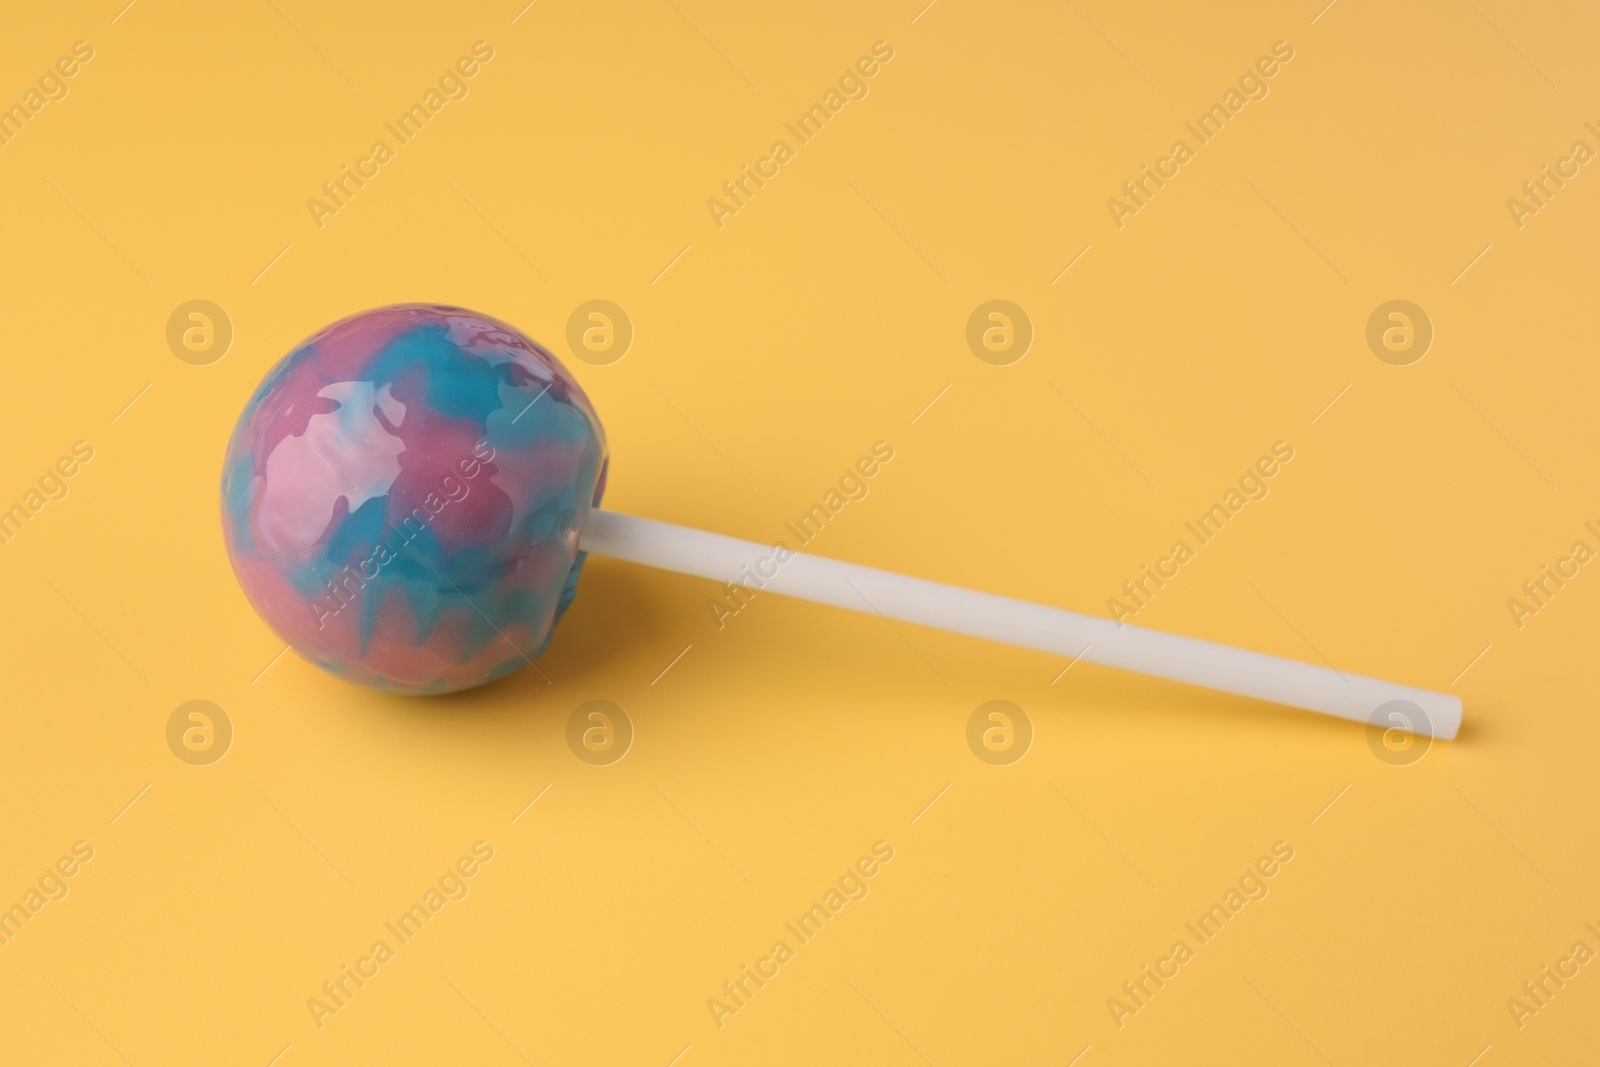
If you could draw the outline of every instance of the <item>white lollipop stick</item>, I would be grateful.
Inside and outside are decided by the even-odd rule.
[[[776,593],[1160,677],[1366,723],[1391,700],[1410,703],[1385,709],[1379,724],[1425,736],[1454,739],[1461,723],[1462,705],[1460,698],[1196,639],[1167,634],[1060,609],[800,553],[792,553],[782,564],[772,547],[681,526],[595,509],[580,541],[585,550],[659,568]]]

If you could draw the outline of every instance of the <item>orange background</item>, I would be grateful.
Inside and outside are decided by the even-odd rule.
[[[776,9],[706,2],[338,5],[109,2],[17,9],[0,41],[0,102],[19,101],[80,40],[94,53],[0,150],[6,387],[0,394],[0,508],[19,502],[78,440],[94,454],[0,551],[6,626],[0,906],[18,901],[80,840],[94,853],[0,950],[1,1060],[87,1063],[968,1063],[1577,1063],[1600,1024],[1600,969],[1588,963],[1519,1028],[1506,1003],[1600,925],[1594,701],[1600,582],[1587,564],[1519,628],[1506,602],[1600,526],[1594,248],[1600,180],[1585,166],[1519,227],[1506,203],[1600,124],[1596,15],[1576,4],[1276,5],[832,4]],[[320,326],[365,307],[417,299],[460,304],[506,319],[569,359],[568,317],[595,298],[624,308],[635,338],[618,362],[569,361],[609,428],[613,509],[773,541],[880,439],[896,454],[809,547],[816,553],[1096,613],[1280,439],[1296,458],[1137,615],[1138,623],[1462,695],[1461,739],[1398,755],[1355,725],[846,613],[765,596],[715,628],[716,584],[594,558],[540,668],[451,699],[395,699],[351,688],[283,651],[235,586],[218,531],[220,458],[238,410],[271,363]],[[320,229],[306,205],[479,40],[494,59]],[[1280,840],[1294,859],[1120,1029],[1107,1005]],[[894,57],[720,229],[706,204],[881,40]],[[494,857],[320,1029],[306,1004],[481,840]],[[1106,205],[1281,40],[1294,57],[1120,229]],[[707,1005],[880,840],[894,857],[720,1029]],[[1422,307],[1435,333],[1423,359],[1395,367],[1367,346],[1368,317],[1395,298]],[[568,747],[568,718],[591,699],[619,705],[635,735],[621,762],[594,767]],[[996,367],[967,347],[968,317],[994,298],[1023,308],[1034,334],[1024,358]],[[190,766],[168,746],[168,718],[191,699],[221,707],[234,735],[221,761]],[[1021,707],[1033,737],[1021,760],[997,767],[967,747],[968,717],[995,698]],[[199,298],[221,307],[234,335],[220,360],[185,363],[166,342],[173,310]]]

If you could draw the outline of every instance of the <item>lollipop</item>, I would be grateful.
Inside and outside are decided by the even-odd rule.
[[[503,323],[461,309],[407,304],[363,313],[330,326],[304,342],[271,371],[245,407],[230,442],[223,477],[223,524],[231,560],[247,596],[269,625],[309,660],[353,682],[400,692],[443,693],[484,683],[530,663],[548,644],[554,624],[573,598],[582,562],[578,536],[605,487],[606,449],[602,427],[581,388],[553,356]]]
[[[583,390],[554,356],[507,324],[464,309],[413,303],[353,315],[313,335],[273,368],[248,402],[230,440],[223,476],[223,528],[234,570],[256,611],[302,656],[351,682],[399,693],[445,693],[482,684],[528,665],[547,648],[555,625],[572,600],[587,551],[720,581],[734,575],[751,587],[1365,722],[1382,720],[1421,735],[1454,738],[1462,718],[1459,698],[1248,651],[599,509],[608,462],[604,431]]]

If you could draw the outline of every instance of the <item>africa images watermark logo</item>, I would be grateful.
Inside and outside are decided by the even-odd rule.
[[[1273,842],[1270,855],[1261,855],[1214,904],[1195,920],[1182,924],[1195,943],[1182,938],[1175,940],[1168,953],[1151,964],[1142,965],[1137,976],[1123,983],[1122,995],[1109,997],[1105,1004],[1119,1031],[1126,1025],[1126,1020],[1142,1011],[1166,985],[1178,977],[1183,967],[1197,957],[1198,949],[1212,943],[1249,903],[1264,901],[1270,892],[1269,882],[1295,857],[1295,849],[1286,840]]]
[[[865,900],[870,892],[870,881],[895,857],[895,850],[887,841],[879,840],[872,845],[869,855],[861,855],[822,895],[820,902],[815,902],[795,920],[783,924],[788,937],[775,940],[766,955],[757,959],[754,965],[744,964],[736,977],[723,983],[720,997],[710,997],[706,1003],[713,1022],[721,1030],[726,1024],[726,1020],[746,1008],[758,992],[781,973],[781,968],[795,959],[799,949],[807,945],[821,933],[826,924],[838,916],[849,903]]]
[[[1121,597],[1110,597],[1106,602],[1108,616],[1119,625],[1148,607],[1160,590],[1181,573],[1181,568],[1196,558],[1199,550],[1217,537],[1231,520],[1236,518],[1249,502],[1266,500],[1271,490],[1269,482],[1295,457],[1295,450],[1288,441],[1279,440],[1237,479],[1236,486],[1228,488],[1221,498],[1195,519],[1184,523],[1184,529],[1194,538],[1194,545],[1182,537],[1173,543],[1168,553],[1156,559],[1153,564],[1142,564],[1139,575],[1123,582]]]
[[[1580,175],[1582,168],[1596,157],[1596,151],[1583,140],[1575,140],[1571,146],[1567,155],[1557,158],[1553,168],[1550,164],[1543,164],[1539,174],[1523,183],[1521,195],[1508,198],[1506,204],[1513,223],[1518,230],[1524,229],[1528,218],[1540,213],[1566,184]],[[1600,128],[1592,121],[1586,121],[1583,126],[1595,137],[1600,138]]]
[[[398,949],[410,943],[450,903],[465,900],[470,891],[470,881],[496,856],[493,846],[484,839],[472,844],[470,855],[462,855],[440,875],[435,884],[428,887],[421,897],[395,919],[382,924],[394,943],[385,938],[375,939],[368,953],[356,959],[354,965],[344,964],[333,978],[323,981],[320,994],[307,998],[306,1006],[318,1030],[323,1029],[326,1018],[341,1012],[367,984],[378,977],[384,967],[395,959]]]
[[[1034,737],[1034,730],[1031,718],[1019,705],[1005,699],[994,699],[979,705],[968,717],[965,733],[969,750],[982,762],[995,766],[1007,766],[1019,762],[1031,748]]]
[[[354,166],[343,164],[337,176],[323,183],[321,196],[308,197],[306,205],[316,229],[324,229],[326,217],[338,214],[369,181],[376,178],[384,165],[396,158],[398,147],[408,144],[451,102],[464,100],[470,93],[470,81],[495,55],[494,47],[480,39],[471,46],[471,55],[463,55],[437,79],[437,87],[429,87],[421,98],[384,127],[395,141],[394,145],[381,138],[374,141],[367,154],[357,159]]]
[[[608,766],[621,760],[631,748],[634,737],[634,728],[631,718],[623,708],[611,701],[603,699],[592,699],[581,704],[569,715],[565,732],[569,750],[581,761],[592,766]]]
[[[193,366],[206,366],[221,360],[230,349],[233,338],[232,322],[226,311],[214,302],[196,298],[179,305],[169,316],[166,332],[168,347],[178,359]]]
[[[713,223],[720,231],[725,225],[725,219],[740,212],[766,183],[779,175],[783,166],[797,157],[797,148],[807,145],[820,134],[827,124],[838,116],[850,102],[864,100],[870,91],[867,82],[896,56],[893,48],[886,40],[873,43],[870,55],[863,55],[839,77],[835,86],[826,90],[820,102],[814,103],[795,120],[784,123],[784,128],[796,140],[793,147],[784,139],[775,140],[765,155],[757,158],[753,166],[743,163],[738,176],[723,183],[721,197],[707,198],[706,205]]]
[[[784,529],[802,547],[808,545],[851,503],[866,499],[870,492],[869,482],[894,458],[895,450],[885,439],[873,443],[869,455],[863,455],[837,479],[836,488],[831,488],[804,513],[791,522],[784,522]],[[724,584],[724,594],[707,599],[707,606],[718,630],[724,629],[728,618],[738,615],[798,552],[781,539],[774,543],[770,553],[742,566],[738,575]]]
[[[1293,60],[1296,51],[1286,41],[1280,40],[1273,44],[1270,55],[1263,55],[1237,80],[1237,88],[1230,88],[1222,98],[1193,122],[1185,122],[1184,127],[1196,140],[1195,146],[1180,138],[1173,143],[1168,154],[1142,167],[1138,176],[1123,183],[1122,191],[1126,199],[1108,198],[1106,204],[1112,222],[1118,230],[1124,229],[1126,217],[1138,214],[1168,182],[1179,176],[1182,168],[1196,157],[1199,148],[1208,144],[1253,101],[1263,101],[1270,93],[1269,81],[1280,72],[1281,66]]]
[[[73,844],[69,854],[64,854],[38,878],[36,885],[27,889],[19,901],[0,911],[0,946],[8,946],[22,931],[25,925],[36,917],[49,903],[64,900],[71,890],[67,880],[76,876],[84,865],[95,859],[95,850],[88,842],[81,840]]]
[[[1535,577],[1524,581],[1519,595],[1508,598],[1505,605],[1517,630],[1523,629],[1527,619],[1540,613],[1561,590],[1581,573],[1581,568],[1596,557],[1596,551],[1584,539],[1577,539],[1566,554],[1555,559],[1554,564],[1546,563]],[[1586,521],[1583,527],[1600,541],[1600,530],[1593,521]]]
[[[234,732],[231,719],[223,709],[211,701],[198,699],[188,701],[174,709],[168,720],[165,733],[169,750],[181,761],[192,766],[208,766],[221,760],[231,748]]]
[[[458,460],[455,468],[460,477],[453,473],[444,475],[435,491],[428,492],[420,505],[398,522],[389,524],[390,536],[378,541],[367,558],[358,562],[352,572],[350,563],[343,565],[335,577],[327,582],[323,593],[306,601],[319,630],[324,628],[327,621],[355,602],[368,583],[376,580],[381,569],[408,553],[411,542],[431,529],[433,521],[449,504],[462,502],[470,494],[472,482],[497,453],[485,438],[473,446],[472,455]]]
[[[93,446],[84,439],[73,443],[70,453],[61,456],[40,475],[35,487],[30,487],[22,496],[20,501],[7,508],[0,504],[0,546],[8,546],[21,532],[25,525],[50,503],[65,499],[71,490],[68,481],[80,472],[82,465],[91,461],[96,453]]]
[[[1393,299],[1380,305],[1370,314],[1366,329],[1366,337],[1369,348],[1378,359],[1392,366],[1408,366],[1421,360],[1430,349],[1434,336],[1433,323],[1427,312],[1414,302],[1403,299]]]
[[[634,338],[633,323],[626,311],[615,302],[603,299],[594,299],[578,306],[569,317],[566,334],[569,349],[578,359],[595,366],[607,366],[621,360],[630,349]]]
[[[992,366],[1008,366],[1021,360],[1030,350],[1034,337],[1033,325],[1026,311],[1014,302],[1002,299],[992,299],[981,304],[970,314],[966,330],[966,337],[969,349],[980,360]]]
[[[1576,978],[1587,963],[1597,958],[1596,950],[1583,940],[1574,941],[1568,954],[1557,959],[1553,968],[1548,964],[1542,965],[1536,977],[1524,982],[1518,996],[1507,998],[1506,1007],[1517,1029],[1522,1030],[1528,1020],[1541,1012],[1570,981]],[[1590,921],[1585,921],[1583,925],[1590,934],[1600,939],[1600,928]]]
[[[65,100],[71,91],[67,81],[79,73],[82,65],[91,61],[95,55],[94,48],[82,39],[71,45],[70,54],[63,55],[37,79],[36,86],[25,91],[19,101],[0,111],[0,146],[6,146],[50,103]]]

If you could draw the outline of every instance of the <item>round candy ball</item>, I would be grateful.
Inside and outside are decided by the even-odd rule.
[[[608,461],[604,432],[591,404],[572,376],[553,355],[509,325],[469,310],[412,303],[371,310],[337,322],[309,338],[274,367],[247,403],[230,440],[222,480],[222,524],[230,560],[248,599],[269,625],[302,656],[349,681],[398,693],[444,693],[480,685],[527,665],[547,648],[555,623],[572,600],[583,559],[578,537],[603,492]]]

